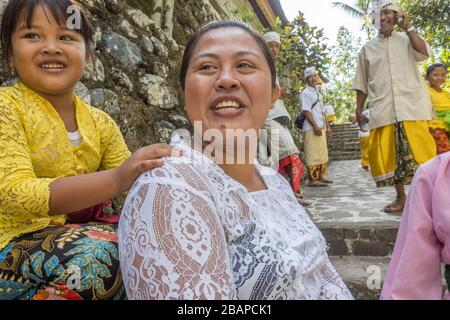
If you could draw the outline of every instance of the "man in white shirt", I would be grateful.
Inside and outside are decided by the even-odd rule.
[[[379,31],[378,36],[364,45],[359,54],[356,73],[353,85],[353,89],[357,91],[357,106],[356,115],[358,123],[362,127],[365,118],[362,113],[366,98],[369,102],[370,118],[369,125],[370,129],[369,154],[371,173],[378,187],[395,185],[397,195],[396,200],[384,208],[386,213],[402,212],[406,198],[404,184],[410,184],[417,167],[435,156],[436,150],[432,137],[428,130],[427,121],[432,119],[432,109],[425,82],[417,69],[417,62],[428,59],[432,54],[431,49],[424,39],[417,34],[414,27],[410,26],[410,17],[405,13],[400,11],[394,0],[381,0],[378,7],[373,11],[373,19]],[[407,33],[394,31],[396,24]]]
[[[291,122],[291,118],[284,105],[283,100],[286,96],[286,88],[280,88],[281,95],[269,113],[264,125],[263,129],[267,130],[267,145],[260,143],[260,150],[266,149],[269,157],[263,158],[260,151],[259,155],[260,162],[265,165],[270,166],[284,176],[290,182],[294,192],[302,205],[310,204],[304,200],[301,188],[301,180],[304,170],[303,164],[300,157],[298,149],[289,130],[286,125]],[[280,35],[276,32],[270,31],[263,36],[269,46],[271,53],[275,59],[279,56],[281,48],[281,40]],[[274,130],[278,133],[278,148],[271,147],[271,137]]]
[[[304,75],[307,86],[301,94],[301,105],[306,117],[302,128],[305,138],[305,155],[309,180],[308,186],[325,186],[333,181],[324,178],[328,170],[328,150],[326,133],[331,138],[332,133],[331,128],[326,118],[325,109],[322,96],[317,87],[319,80],[318,73],[314,67],[310,67],[305,70]]]

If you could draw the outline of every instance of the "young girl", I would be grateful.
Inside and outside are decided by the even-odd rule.
[[[170,147],[166,145],[153,145],[138,150],[131,156],[117,126],[107,114],[86,104],[74,94],[74,87],[82,77],[87,60],[93,59],[92,30],[80,6],[72,0],[11,0],[5,8],[1,28],[1,43],[5,59],[21,81],[12,86],[0,89],[0,299],[107,299],[120,297],[124,295],[118,260],[116,226],[105,224],[66,224],[68,215],[75,221],[89,220],[86,216],[94,216],[101,221],[113,221],[102,212],[108,200],[128,190],[136,178],[142,171],[163,165],[160,157],[170,155]],[[66,23],[73,8],[77,9],[80,25],[70,29]]]
[[[428,89],[434,110],[436,115],[436,120],[430,121],[429,125],[430,131],[436,141],[437,149],[437,153],[439,154],[450,151],[449,133],[450,131],[450,92],[442,88],[442,86],[446,80],[447,70],[446,66],[442,63],[436,63],[430,66],[429,66],[426,72],[426,78],[430,84]]]

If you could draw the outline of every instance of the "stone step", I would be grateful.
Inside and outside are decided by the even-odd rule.
[[[378,300],[380,296],[382,287],[387,273],[391,257],[344,256],[329,256],[331,262],[340,276],[351,292],[355,300]],[[448,287],[444,275],[445,268],[442,264],[441,269],[443,290],[448,289]]]
[[[349,151],[360,152],[360,149],[359,144],[349,144],[351,143],[340,146],[342,145],[330,145],[328,148],[329,153],[332,152],[338,153],[341,152]]]
[[[322,222],[316,224],[321,231],[327,241],[328,251],[330,255],[341,256],[339,255],[360,256],[386,256],[391,254],[393,250],[398,230],[399,221],[373,221],[357,224],[353,223],[333,221],[334,222]]]
[[[329,158],[332,160],[339,160],[337,161],[346,160],[356,160],[360,159],[361,156],[359,151],[339,151],[337,152],[329,152]]]
[[[358,160],[359,158],[359,157],[355,155],[356,156],[347,156],[343,157],[337,156],[329,156],[329,160],[332,161],[343,161]]]
[[[328,148],[328,152],[338,154],[343,152],[347,152],[360,153],[360,148],[357,146],[353,145],[350,145],[346,146],[341,146],[343,147],[337,146],[329,146]]]
[[[333,125],[331,126],[333,130],[357,130],[359,129],[357,125],[347,124],[339,125]]]
[[[337,272],[345,283],[356,300],[378,300],[380,295],[382,286],[388,267],[390,259],[389,257],[345,256],[330,256],[330,260],[335,267]]]
[[[331,139],[329,140],[331,141],[335,140],[339,140],[346,139],[354,141],[359,141],[358,135],[355,133],[350,133],[344,132],[346,133],[341,133],[339,134],[333,133],[333,135]]]
[[[338,126],[332,126],[333,131],[338,131],[336,132],[343,131],[352,131],[357,132],[359,129],[359,127],[355,126],[344,126],[346,127]]]

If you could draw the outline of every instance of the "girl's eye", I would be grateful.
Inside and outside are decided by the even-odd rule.
[[[66,35],[63,36],[62,35],[60,39],[64,41],[70,41],[74,39],[70,36]]]
[[[25,35],[24,38],[31,39],[37,39],[40,37],[36,34],[32,33],[29,33]]]

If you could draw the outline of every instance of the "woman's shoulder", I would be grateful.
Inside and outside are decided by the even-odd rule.
[[[166,185],[170,187],[186,188],[205,192],[209,189],[206,180],[206,175],[204,169],[201,165],[196,165],[189,156],[184,155],[180,157],[163,157],[164,164],[160,167],[146,171],[140,175],[136,181],[137,184],[154,185]]]

